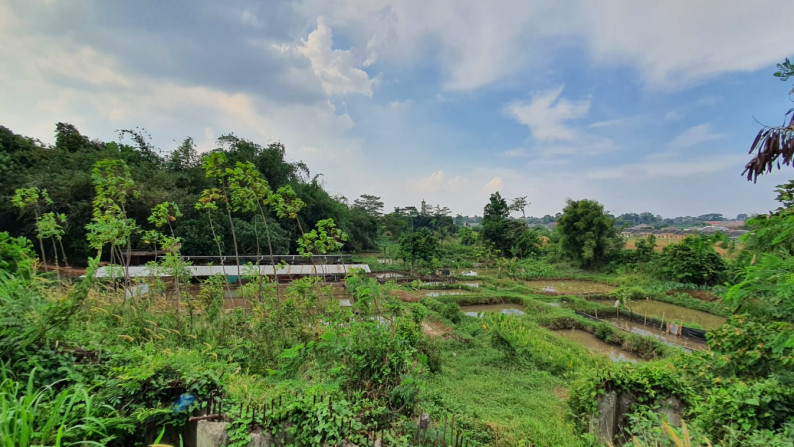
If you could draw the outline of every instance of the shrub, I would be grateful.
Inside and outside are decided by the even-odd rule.
[[[0,270],[12,273],[17,272],[23,264],[28,264],[37,257],[33,249],[32,243],[26,237],[12,237],[6,232],[0,232]]]
[[[727,271],[727,265],[720,255],[714,250],[711,240],[706,238],[689,236],[676,244],[665,246],[659,261],[661,274],[666,278],[676,281],[701,285],[712,285],[721,282],[724,278]]]

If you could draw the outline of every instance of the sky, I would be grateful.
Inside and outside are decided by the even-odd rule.
[[[560,213],[567,199],[594,199],[614,214],[647,211],[667,217],[713,213],[763,213],[776,208],[774,186],[794,177],[789,166],[748,183],[741,175],[751,141],[762,125],[780,125],[792,104],[791,86],[772,76],[778,62],[794,55],[791,26],[794,4],[791,0],[671,0],[652,2],[629,0],[536,1],[532,0],[368,0],[228,1],[188,0],[119,2],[96,0],[0,0],[0,125],[52,144],[56,122],[69,122],[91,138],[116,141],[118,129],[144,128],[161,151],[168,152],[189,135],[203,152],[213,149],[218,136],[230,133],[264,144],[279,141],[285,144],[289,161],[304,160],[330,193],[353,200],[363,193],[381,196],[387,208],[419,205],[421,200],[451,208],[453,214],[479,215],[495,190],[508,199],[527,195],[527,216]]]

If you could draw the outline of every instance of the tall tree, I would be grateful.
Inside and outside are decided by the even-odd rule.
[[[510,211],[521,211],[522,215],[522,219],[526,220],[525,209],[529,204],[527,201],[527,196],[523,196],[514,198],[509,207]]]
[[[217,188],[212,188],[212,191],[217,190],[219,198],[222,198],[231,230],[237,271],[237,277],[239,283],[241,281],[240,274],[240,259],[236,233],[234,223],[231,212],[232,206],[230,195],[228,179],[230,174],[226,166],[228,159],[224,153],[217,151],[206,155],[203,159],[202,167],[205,171],[206,177],[216,180]],[[210,196],[213,194],[210,193],[203,196]]]
[[[428,228],[423,228],[413,232],[407,232],[402,235],[399,240],[399,257],[410,264],[411,271],[413,271],[416,263],[420,261],[426,263],[430,263],[435,256],[437,256],[440,247],[438,238]]]
[[[41,207],[48,206],[53,203],[45,189],[40,189],[36,187],[30,188],[20,188],[16,190],[12,200],[13,205],[21,210],[24,210],[29,208],[33,210],[36,226],[38,226],[41,214]],[[41,232],[37,231],[37,238],[39,242],[41,253],[41,261],[46,264],[46,257]]]
[[[586,199],[575,201],[569,199],[558,222],[556,229],[560,237],[559,243],[562,252],[581,268],[592,269],[604,265],[621,246],[623,242],[614,225],[614,219],[605,212],[603,206],[596,201]]]
[[[376,217],[381,217],[384,205],[382,201],[380,201],[381,197],[376,196],[367,194],[362,194],[359,198],[354,200],[354,207],[362,209],[371,216]]]
[[[100,253],[104,245],[110,245],[111,257],[111,263],[114,256],[114,247],[118,252],[119,258],[124,269],[124,275],[125,281],[129,282],[129,267],[131,256],[131,249],[132,237],[139,229],[135,220],[128,217],[128,203],[131,198],[135,198],[139,196],[128,165],[122,160],[105,159],[96,162],[93,168],[91,177],[96,193],[93,204],[93,222],[85,227],[89,230],[89,240],[93,241],[91,245],[98,249]],[[122,245],[126,246],[126,254],[119,250]]]
[[[510,247],[511,242],[508,236],[509,216],[509,207],[505,199],[504,200],[498,191],[490,196],[489,202],[484,208],[484,214],[482,224],[483,228],[482,235],[485,242],[489,242],[494,244],[495,248],[505,256]]]

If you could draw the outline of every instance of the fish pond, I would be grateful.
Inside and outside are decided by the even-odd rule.
[[[505,303],[499,304],[466,305],[460,306],[462,312],[468,316],[477,317],[483,313],[500,313],[508,315],[525,315],[524,307],[521,304]]]
[[[554,331],[561,336],[583,346],[592,352],[599,353],[606,355],[614,362],[626,361],[631,362],[637,362],[641,360],[638,356],[617,346],[605,342],[594,335],[582,330],[576,329],[570,329],[566,330]]]
[[[686,326],[693,324],[705,329],[713,329],[720,326],[726,321],[725,317],[720,316],[697,310],[691,309],[681,306],[653,300],[638,300],[629,302],[630,310],[637,314],[664,320],[667,321],[682,322]]]
[[[615,287],[605,284],[593,281],[570,279],[545,279],[541,280],[532,280],[525,283],[527,287],[543,293],[550,293],[574,295],[583,294],[608,294],[615,290]]]

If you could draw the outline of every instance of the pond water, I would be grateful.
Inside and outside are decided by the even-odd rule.
[[[436,281],[431,281],[429,282],[423,282],[422,285],[428,287],[440,286],[447,285],[456,286],[454,285],[462,286],[466,286],[474,288],[478,288],[481,284],[477,282],[461,282],[455,283]]]
[[[392,272],[383,272],[385,273],[380,273],[374,276],[378,279],[385,279],[400,278],[404,278],[406,275],[400,273]]]
[[[500,313],[508,315],[525,315],[524,307],[518,304],[506,303],[500,304],[469,305],[460,306],[462,312],[467,316],[478,317],[480,313]]]
[[[616,289],[611,286],[593,281],[583,280],[532,280],[526,282],[527,287],[548,293],[571,294],[597,293],[602,294],[608,294]]]
[[[640,322],[636,322],[624,319],[613,318],[605,319],[613,325],[619,328],[630,332],[639,335],[652,337],[667,345],[672,346],[682,347],[688,350],[704,350],[708,347],[703,343],[682,337],[680,337],[669,334],[657,327],[648,326],[644,325]]]
[[[585,331],[576,329],[555,331],[556,333],[585,347],[590,351],[608,355],[613,362],[625,361],[636,362],[641,360],[638,356],[617,346],[607,343],[593,335]]]
[[[723,317],[697,310],[690,309],[685,307],[653,300],[632,300],[629,304],[632,311],[637,314],[660,319],[667,321],[679,321],[685,323],[694,323],[705,329],[712,329],[718,327],[727,320]]]
[[[428,297],[451,296],[452,295],[462,295],[463,293],[464,292],[452,291],[444,290],[441,290],[437,291],[431,291],[426,293],[425,296]]]

